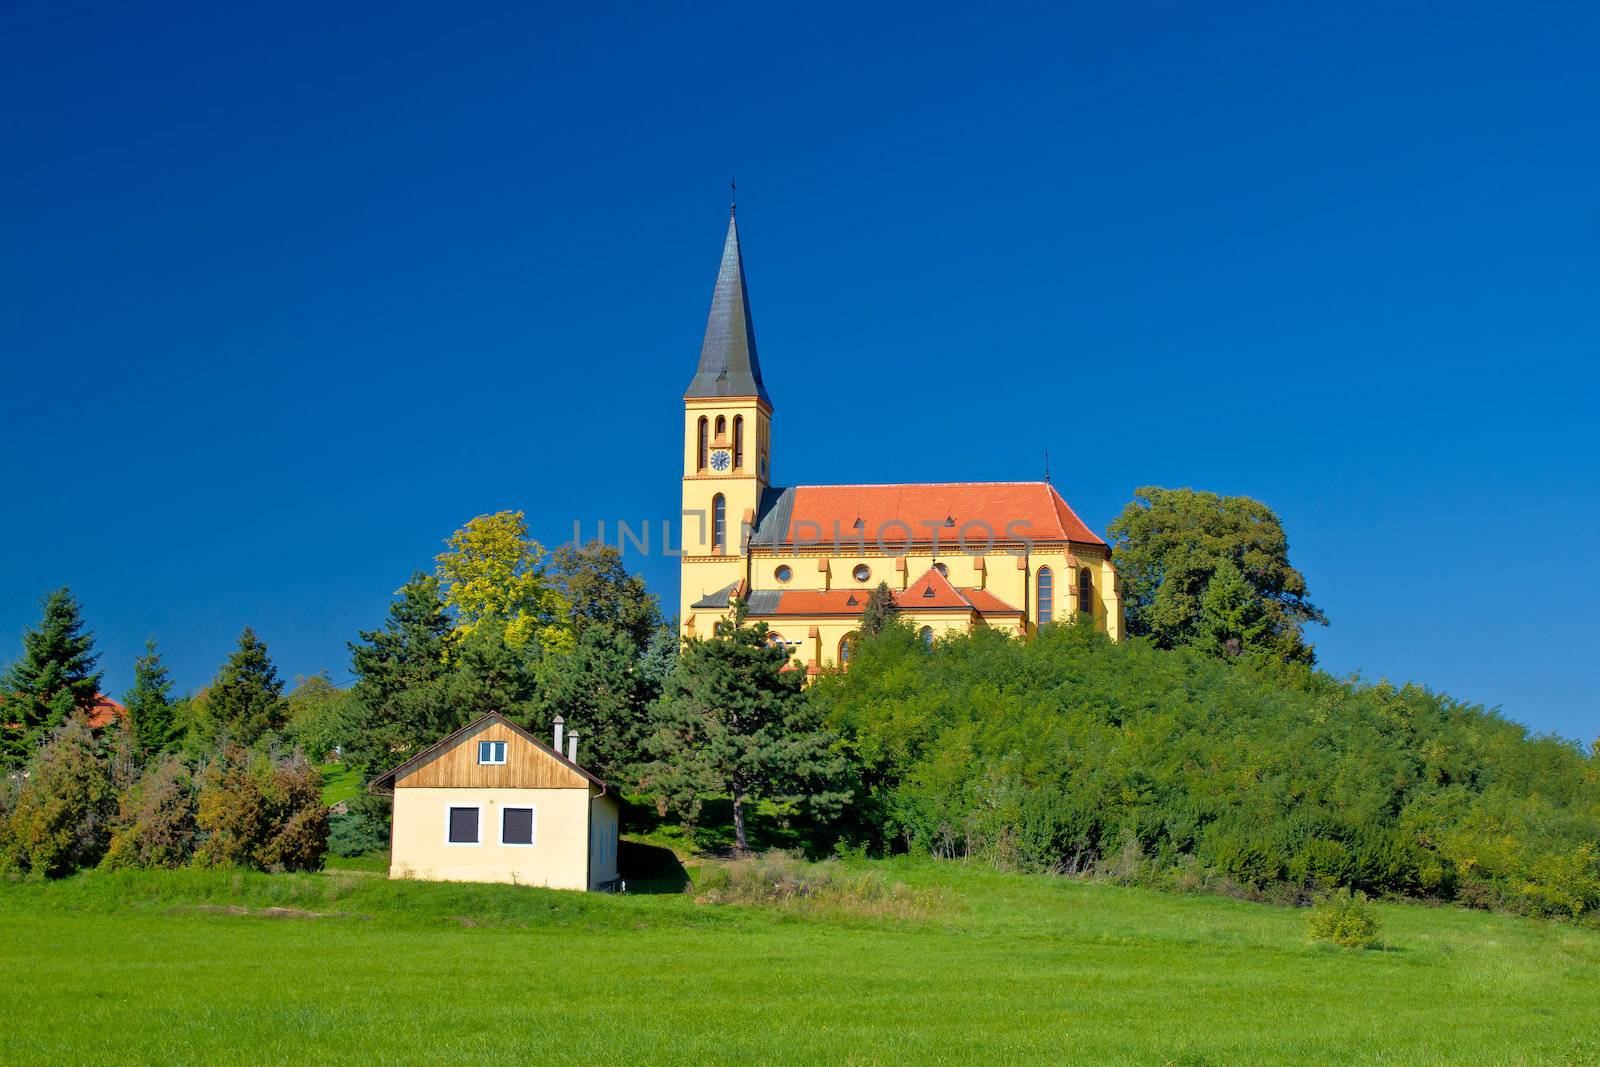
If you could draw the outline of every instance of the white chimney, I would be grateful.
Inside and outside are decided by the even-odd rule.
[[[559,754],[562,750],[563,744],[564,720],[558,713],[554,719],[553,725],[554,747],[555,751]]]
[[[569,762],[576,763],[578,736],[577,731],[572,731],[567,734],[567,758]]]

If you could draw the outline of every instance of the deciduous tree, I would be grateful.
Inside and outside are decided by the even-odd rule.
[[[103,756],[83,715],[75,714],[38,750],[31,761],[11,819],[10,837],[22,869],[40,877],[58,877],[97,863],[105,851],[117,802],[108,762]]]
[[[546,549],[530,536],[523,512],[504,511],[474,518],[448,540],[448,550],[435,558],[446,604],[454,611],[457,631],[464,634],[487,624],[502,630],[508,643],[517,648],[535,639],[548,651],[564,650],[572,645],[565,601],[543,569]]]
[[[566,617],[574,632],[575,640],[581,640],[588,627],[601,624],[629,638],[641,650],[646,648],[656,627],[660,624],[660,610],[656,598],[648,591],[642,578],[628,573],[622,563],[620,549],[599,541],[593,541],[580,547],[569,543],[556,548],[551,557],[550,576],[564,599]]]
[[[1278,515],[1260,501],[1193,490],[1142,487],[1109,528],[1122,584],[1129,634],[1150,636],[1159,647],[1170,648],[1195,643],[1199,634],[1201,598],[1221,562],[1231,562],[1249,586],[1267,626],[1262,648],[1289,661],[1314,662],[1314,648],[1304,640],[1302,629],[1306,623],[1327,624],[1326,616],[1309,601],[1305,577],[1289,563],[1287,538]]]

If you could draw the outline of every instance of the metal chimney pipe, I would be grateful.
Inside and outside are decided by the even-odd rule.
[[[570,762],[576,764],[578,737],[577,731],[570,731],[567,735],[567,746],[568,744],[567,757]]]
[[[554,748],[558,754],[561,752],[563,745],[564,721],[563,717],[557,714],[554,719],[553,724]]]

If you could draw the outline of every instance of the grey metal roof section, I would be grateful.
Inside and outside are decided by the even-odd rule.
[[[749,542],[754,545],[781,545],[786,543],[791,522],[795,493],[795,488],[769,487],[763,491],[756,525]]]
[[[685,398],[730,397],[756,396],[770,408],[771,403],[762,382],[735,218],[730,212],[730,220],[697,371],[685,394]]]
[[[750,616],[773,616],[777,611],[782,594],[782,590],[754,590],[747,597],[747,611]]]
[[[697,609],[706,608],[712,609],[729,607],[731,603],[731,594],[739,583],[735,582],[718,591],[708,594],[690,606]]]

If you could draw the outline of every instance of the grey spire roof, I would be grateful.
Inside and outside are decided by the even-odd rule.
[[[770,408],[771,403],[762,382],[735,218],[731,214],[698,367],[684,398],[756,396]]]

